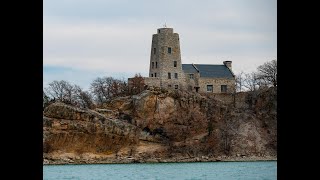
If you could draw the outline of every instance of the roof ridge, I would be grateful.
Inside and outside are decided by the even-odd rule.
[[[220,64],[195,64],[198,65],[219,65],[224,66],[226,65]]]
[[[195,66],[196,65],[192,63],[192,66],[199,72],[200,72],[199,69]]]
[[[230,68],[226,66],[227,68],[235,78],[235,75],[232,70],[231,68],[230,70]]]

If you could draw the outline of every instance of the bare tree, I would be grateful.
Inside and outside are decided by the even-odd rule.
[[[236,127],[234,127],[234,123],[231,116],[230,109],[227,109],[221,112],[221,119],[219,123],[220,135],[221,144],[220,144],[225,154],[229,155],[231,148],[231,141],[233,138],[233,137],[237,135]]]
[[[74,90],[74,86],[67,82],[65,80],[62,84],[62,86],[64,90],[64,96],[63,100],[64,98],[63,102],[69,104],[74,104],[74,100],[73,97],[75,92]]]
[[[143,78],[139,72],[138,74],[134,74],[136,75],[132,78],[130,78],[130,93],[133,94],[137,94],[143,91],[145,87],[144,79]]]
[[[74,85],[74,96],[73,98],[76,106],[83,108],[86,108],[93,109],[94,107],[93,99],[91,94],[87,91],[83,91],[82,88],[77,85]]]
[[[127,94],[127,85],[126,81],[118,79],[114,79],[112,83],[111,82],[111,86],[110,91],[113,97],[115,97],[122,96]]]
[[[261,65],[257,68],[258,70],[258,78],[262,80],[266,85],[270,85],[274,87],[278,86],[277,85],[277,60],[274,60],[267,62],[262,65]]]
[[[107,86],[104,78],[97,77],[91,84],[91,88],[90,86],[91,91],[95,97],[97,102],[100,103],[106,102],[107,99],[109,99],[109,94]]]
[[[113,77],[104,77],[100,78],[101,77],[97,78],[91,83],[91,88],[90,86],[91,91],[94,96],[96,101],[101,104],[110,100],[115,97],[126,95],[127,95],[127,85],[126,81],[112,78]]]
[[[120,82],[120,95],[123,96],[128,95],[129,91],[127,80],[121,79]]]
[[[49,102],[50,104],[50,99],[43,90],[43,109],[48,106]]]
[[[61,83],[61,81],[56,81],[56,80],[52,82],[49,85],[49,87],[45,88],[45,90],[49,96],[50,96],[58,101],[62,101],[63,100],[64,92],[63,87]]]
[[[242,71],[238,74],[237,74],[235,79],[236,83],[236,91],[238,92],[242,92],[244,84],[245,77],[243,76],[245,75],[243,71]]]
[[[253,72],[251,73],[245,74],[244,77],[245,77],[243,81],[243,85],[247,90],[251,91],[255,91],[259,89],[260,81],[257,75],[257,73]]]
[[[73,88],[73,86],[68,82],[63,80],[59,81],[58,81],[54,80],[56,81],[51,82],[47,88],[45,88],[45,90],[49,96],[57,101],[63,102],[65,103],[72,104]]]
[[[63,80],[59,81],[54,81],[50,83],[43,93],[43,100],[44,106],[56,101],[61,102],[79,107],[86,108],[93,108],[94,106],[92,95],[87,91],[84,91],[80,86],[76,85],[72,85],[68,82]],[[49,93],[50,97],[47,95]]]

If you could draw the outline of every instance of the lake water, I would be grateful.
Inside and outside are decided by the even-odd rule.
[[[158,163],[136,164],[106,164],[84,165],[43,165],[43,175],[45,180],[74,179],[97,180],[105,180],[109,179],[114,180],[132,179],[139,180],[169,180],[173,179],[182,180],[222,180],[273,180],[277,179],[277,161],[262,161],[258,162],[212,162],[190,163]]]

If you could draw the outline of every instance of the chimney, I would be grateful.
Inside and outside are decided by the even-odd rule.
[[[231,71],[232,69],[232,65],[231,67],[232,61],[223,61],[223,64],[229,68]]]

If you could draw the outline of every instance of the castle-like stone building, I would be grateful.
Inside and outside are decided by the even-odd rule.
[[[153,86],[168,89],[178,89],[198,92],[215,93],[230,93],[235,91],[235,76],[232,71],[231,61],[224,61],[222,65],[202,64],[182,64],[181,57],[180,43],[179,34],[173,32],[173,28],[158,28],[157,34],[153,34],[152,40],[149,73],[149,77],[143,77],[144,83],[147,87]],[[129,87],[131,79],[133,78],[129,78]]]

